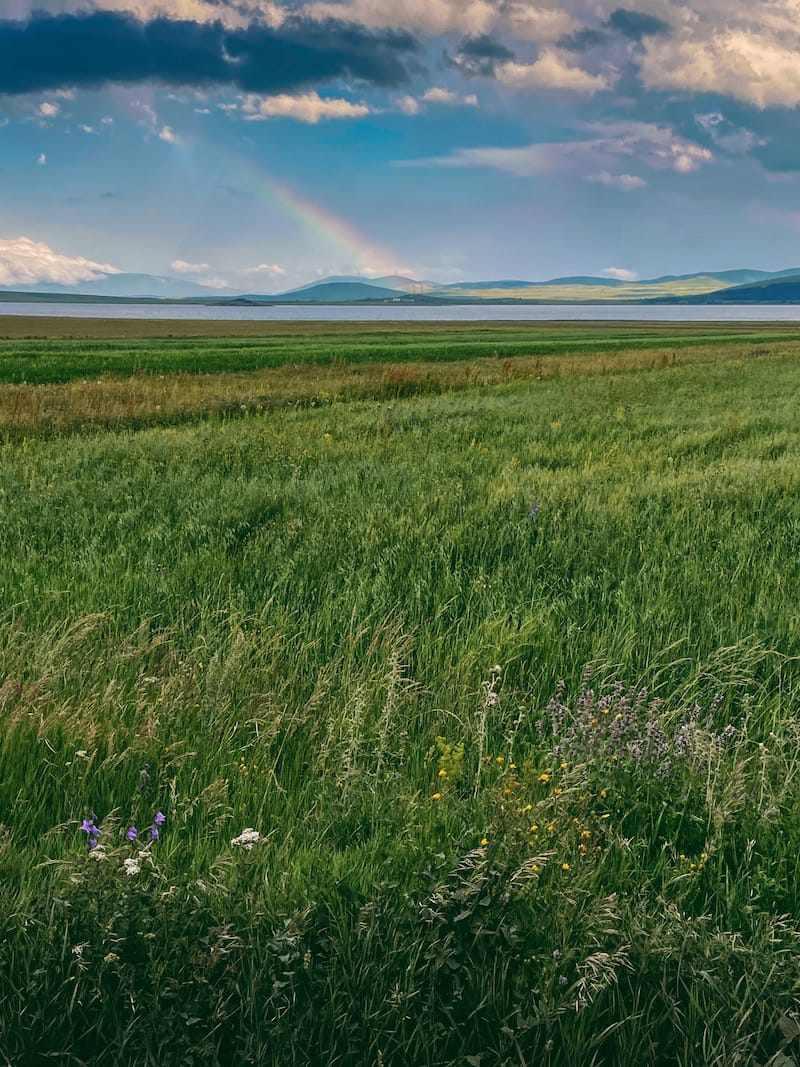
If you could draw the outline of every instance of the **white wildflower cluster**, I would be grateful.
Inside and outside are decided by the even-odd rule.
[[[254,845],[260,844],[261,836],[258,830],[251,828],[246,828],[239,836],[231,840],[231,845],[235,847],[240,847],[247,851],[251,851]]]
[[[131,876],[137,876],[140,872],[140,866],[136,859],[132,858],[126,858],[123,862],[123,868],[126,875]]]

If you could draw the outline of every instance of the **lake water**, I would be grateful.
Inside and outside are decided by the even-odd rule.
[[[800,322],[800,305],[481,305],[415,306],[380,305],[370,306],[300,306],[292,304],[254,307],[236,307],[175,304],[7,303],[0,302],[0,316],[44,316],[86,318],[257,321],[322,321],[387,322],[554,321],[745,322]]]

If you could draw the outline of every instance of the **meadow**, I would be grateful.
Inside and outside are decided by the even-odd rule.
[[[0,348],[0,908],[0,1063],[445,1065],[792,1064],[800,1061],[800,608],[800,423],[800,338],[787,327],[545,327],[384,331],[290,328],[264,336],[118,336],[118,327],[2,324]]]

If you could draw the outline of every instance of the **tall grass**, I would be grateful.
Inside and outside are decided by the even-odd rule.
[[[495,385],[461,393],[273,412],[225,422],[7,443],[0,452],[0,713],[0,1052],[7,1062],[447,1064],[786,1063],[798,1052],[800,787],[797,725],[800,435],[795,414],[796,360],[766,358],[597,377]],[[251,850],[233,842],[249,827],[259,832]],[[90,853],[85,818],[104,831]],[[149,836],[157,811],[167,816],[156,841]]]

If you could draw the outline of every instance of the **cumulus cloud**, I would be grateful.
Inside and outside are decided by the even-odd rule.
[[[263,263],[251,267],[243,268],[238,272],[247,276],[262,274],[273,276],[281,276],[286,274],[286,270],[281,266],[277,264],[271,264]]]
[[[635,281],[637,278],[637,273],[631,270],[617,267],[607,267],[600,273],[605,277],[622,281]]]
[[[634,162],[651,170],[686,174],[714,160],[710,150],[675,133],[671,127],[637,122],[606,122],[587,125],[587,138],[558,142],[543,142],[515,148],[475,148],[461,149],[449,155],[415,162],[451,167],[478,167],[493,169],[523,178],[539,177],[562,173],[585,181],[596,182],[626,190],[641,188],[646,182],[637,176],[619,171],[620,166]]]
[[[0,239],[0,285],[6,286],[29,285],[44,282],[73,285],[79,282],[93,280],[103,275],[120,273],[117,268],[109,264],[98,263],[83,257],[75,257],[56,252],[46,244],[24,236],[14,239]]]
[[[178,143],[178,138],[170,126],[167,125],[163,126],[158,135],[159,139],[167,143],[174,144]]]
[[[564,53],[556,49],[548,48],[543,50],[534,63],[526,64],[510,61],[496,67],[496,77],[504,84],[513,88],[530,91],[537,90],[566,91],[589,95],[611,88],[612,82],[610,78],[601,74],[592,74],[569,62]]]
[[[46,155],[43,151],[37,158],[37,163],[39,166],[43,166],[47,164],[47,159]]]
[[[60,111],[60,105],[57,103],[45,101],[40,104],[37,110],[37,114],[41,117],[46,118],[53,118],[57,117]]]
[[[594,174],[588,175],[586,180],[595,183],[604,185],[610,188],[615,188],[626,192],[646,187],[647,183],[644,179],[639,176],[625,173],[612,173],[606,170],[602,170]]]
[[[210,269],[208,263],[193,263],[180,259],[176,259],[170,265],[171,269],[177,273],[193,274],[206,272]]]
[[[251,95],[245,98],[242,108],[245,118],[249,120],[262,120],[281,117],[288,118],[311,124],[318,124],[321,120],[336,119],[351,119],[360,118],[370,114],[370,107],[363,103],[354,103],[342,98],[324,98],[314,91],[296,95],[284,94],[262,97]]]
[[[487,0],[405,0],[401,3],[388,3],[384,0],[315,0],[303,6],[303,14],[316,19],[344,19],[372,28],[404,28],[433,35],[442,35],[454,32],[481,34],[487,32],[500,20],[498,5]]]
[[[756,30],[727,28],[712,34],[706,39],[683,38],[649,42],[642,60],[641,70],[643,82],[648,88],[715,93],[738,99],[762,109],[771,106],[795,107],[800,101],[800,41],[796,32],[782,39]]]
[[[432,87],[425,92],[422,97],[422,101],[428,103],[455,106],[477,106],[478,101],[476,94],[471,94],[464,96],[453,91],[439,87]]]

